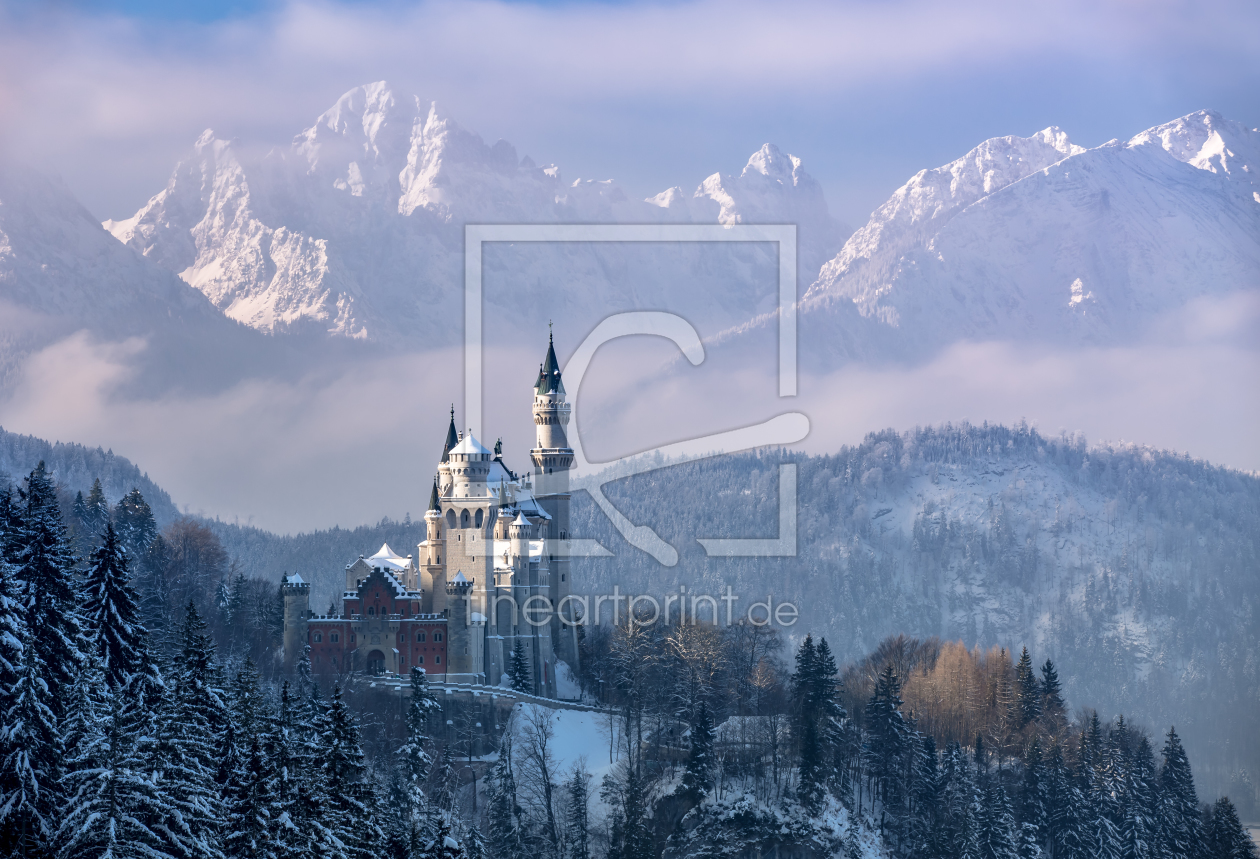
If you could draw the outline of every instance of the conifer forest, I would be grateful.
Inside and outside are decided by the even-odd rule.
[[[282,608],[276,583],[244,576],[211,528],[178,517],[162,530],[138,489],[110,505],[100,485],[67,500],[42,463],[0,496],[0,854],[27,857],[221,857],[654,859],[658,857],[896,857],[900,859],[1241,859],[1258,855],[1229,797],[1202,795],[1176,727],[1101,717],[1088,701],[1067,701],[1057,664],[1018,642],[984,649],[938,638],[887,637],[861,658],[840,662],[823,634],[790,641],[772,626],[624,622],[582,629],[579,710],[520,703],[499,721],[452,695],[436,694],[418,667],[393,692],[349,675],[318,675],[304,656],[290,675],[279,666]],[[596,727],[599,742],[576,756],[562,718]]]

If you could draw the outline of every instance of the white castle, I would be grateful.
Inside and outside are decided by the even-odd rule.
[[[557,697],[557,671],[577,670],[577,630],[565,599],[570,593],[569,562],[563,547],[569,538],[569,473],[575,457],[565,434],[571,413],[552,341],[534,386],[532,407],[537,444],[530,452],[532,474],[518,475],[506,466],[499,442],[491,452],[469,432],[457,432],[453,411],[425,517],[427,538],[418,544],[416,556],[399,556],[388,546],[347,566],[341,613],[315,616],[309,609],[310,586],[298,575],[284,578],[286,662],[291,668],[306,643],[311,648],[312,667],[320,673],[361,672],[405,675],[413,665],[422,667],[437,681],[498,685],[519,642],[532,672],[534,694]]]

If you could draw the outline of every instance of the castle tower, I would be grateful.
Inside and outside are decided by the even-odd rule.
[[[569,564],[565,543],[569,538],[570,512],[569,471],[574,463],[574,453],[567,440],[567,428],[571,414],[554,348],[554,339],[549,335],[548,349],[534,388],[533,415],[536,428],[536,446],[531,452],[535,478],[534,483],[536,498],[551,518],[541,527],[550,575],[548,594],[553,606],[559,607],[562,600],[570,593]],[[578,667],[576,627],[561,625],[558,615],[552,625],[552,639],[557,645],[557,655],[576,672]],[[565,616],[570,616],[572,606],[565,606]]]
[[[476,582],[468,580],[460,570],[446,585],[446,591],[448,610],[447,639],[447,675],[459,675],[447,678],[450,682],[485,683],[484,666],[484,622],[479,614],[474,611],[472,600]]]
[[[424,595],[422,602],[422,611],[428,613],[441,613],[447,609],[446,568],[442,560],[445,555],[442,515],[437,482],[435,477],[428,506],[425,514],[426,538],[418,547],[419,566],[421,571],[421,585]]]
[[[310,586],[297,574],[284,576],[282,583],[282,592],[284,607],[283,636],[284,658],[286,671],[293,672],[307,642],[307,620],[309,613]]]

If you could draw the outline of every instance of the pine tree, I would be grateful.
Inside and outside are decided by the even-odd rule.
[[[224,830],[224,847],[227,855],[241,859],[268,859],[276,854],[271,813],[275,805],[275,799],[270,792],[273,781],[269,771],[271,763],[263,753],[262,742],[258,734],[251,734],[247,755],[242,762],[243,766],[232,769],[225,793],[226,819]]]
[[[487,778],[488,821],[487,840],[489,855],[497,859],[521,859],[525,854],[519,824],[520,809],[518,804],[515,781],[512,769],[512,753],[511,732],[507,730],[501,740],[498,757]]]
[[[1076,859],[1087,855],[1087,844],[1092,842],[1092,837],[1086,837],[1084,808],[1085,802],[1079,787],[1070,776],[1064,761],[1061,748],[1057,744],[1052,747],[1045,774],[1046,817],[1047,823],[1046,840],[1055,859]]]
[[[1202,836],[1198,797],[1188,759],[1174,728],[1170,728],[1163,749],[1163,764],[1159,778],[1160,806],[1158,840],[1171,859],[1195,859]]]
[[[320,821],[319,804],[314,785],[320,775],[307,751],[302,737],[314,731],[300,723],[302,708],[293,698],[287,680],[282,686],[277,712],[264,741],[267,758],[270,764],[267,794],[272,804],[269,815],[273,823],[274,852],[278,859],[295,859],[317,853],[315,846],[328,843],[328,834]]]
[[[1015,668],[1016,679],[1015,683],[1016,705],[1018,709],[1017,727],[1022,729],[1039,718],[1042,711],[1042,690],[1035,676],[1031,658],[1025,646]]]
[[[567,803],[566,833],[567,859],[590,859],[589,840],[589,783],[590,775],[579,763],[574,766],[565,788]]]
[[[92,650],[102,666],[108,687],[115,692],[125,686],[132,675],[144,672],[147,666],[146,631],[139,621],[136,596],[130,584],[128,559],[111,524],[107,523],[100,546],[93,552],[83,586],[85,601],[84,618]]]
[[[1008,795],[1000,783],[994,780],[984,792],[984,807],[980,823],[980,847],[982,859],[1017,859],[1018,853],[1015,822]]]
[[[474,823],[469,832],[465,842],[465,852],[468,859],[490,859],[489,849],[487,841],[477,825]]]
[[[69,771],[65,778],[67,800],[60,822],[57,854],[64,859],[97,859],[102,856],[120,859],[145,859],[173,855],[157,824],[166,814],[163,797],[157,786],[150,762],[139,753],[118,701],[110,697],[110,710],[77,745],[68,761]]]
[[[1019,807],[1019,851],[1021,859],[1037,859],[1041,854],[1041,845],[1048,830],[1048,821],[1045,771],[1039,739],[1034,737],[1025,757]]]
[[[82,556],[88,556],[100,542],[110,521],[109,505],[102,488],[100,480],[96,478],[87,497],[83,496],[81,492],[77,493],[73,509],[73,527],[76,552]]]
[[[1043,716],[1051,726],[1062,725],[1066,720],[1066,706],[1063,699],[1060,682],[1055,668],[1051,660],[1047,659],[1041,669],[1042,679],[1041,683],[1042,705]]]
[[[1226,797],[1221,797],[1209,809],[1203,826],[1204,834],[1204,855],[1216,859],[1256,859],[1258,853],[1254,843],[1243,826],[1231,801]]]
[[[510,686],[515,691],[529,693],[533,692],[533,680],[528,657],[525,651],[522,641],[518,638],[514,646],[510,657],[508,674]]]
[[[712,785],[714,727],[706,702],[702,699],[697,707],[690,733],[690,752],[682,781],[682,792],[696,803],[700,802],[708,793]]]
[[[219,825],[223,817],[223,807],[216,777],[219,773],[220,745],[226,724],[224,716],[226,704],[215,682],[214,649],[195,606],[189,602],[180,632],[182,644],[170,685],[157,704],[153,755],[162,778],[158,785],[168,806],[162,824],[170,849],[177,855],[201,855],[213,857],[221,855]]]
[[[115,528],[122,543],[132,557],[144,557],[158,534],[156,523],[150,508],[137,488],[133,488],[118,503],[115,507],[113,516]]]
[[[68,689],[80,664],[85,644],[73,571],[75,561],[68,544],[52,480],[41,461],[27,478],[27,489],[18,491],[23,502],[16,550],[16,578],[20,584],[20,598],[25,614],[25,626],[37,651],[42,680],[48,685],[49,702],[55,717],[59,719],[63,713],[63,692]]]
[[[58,721],[53,709],[51,689],[45,679],[47,671],[41,660],[39,651],[29,634],[22,643],[23,657],[13,689],[9,692],[9,708],[3,715],[3,759],[1,763],[5,792],[0,797],[0,847],[6,848],[10,855],[40,855],[56,831],[56,819],[62,808],[61,780],[62,760]]]
[[[864,750],[864,761],[874,786],[874,796],[883,801],[885,813],[897,819],[902,812],[903,799],[901,774],[908,747],[909,728],[901,712],[900,682],[892,665],[887,665],[879,677],[872,696],[866,707],[866,744]]]
[[[426,859],[465,859],[466,855],[457,840],[453,837],[449,823],[444,818],[439,817],[436,823],[435,830],[421,855]]]
[[[325,822],[335,842],[340,845],[348,857],[358,856],[374,835],[381,835],[370,812],[370,804],[364,790],[363,777],[366,770],[358,729],[350,712],[343,700],[340,687],[336,685],[328,705],[326,726],[322,738],[323,751],[321,771],[325,810]]]
[[[398,822],[409,845],[419,845],[431,828],[430,804],[425,796],[423,788],[432,766],[432,760],[428,752],[427,722],[431,714],[440,711],[440,706],[429,689],[426,672],[417,666],[413,666],[410,673],[411,694],[408,703],[406,719],[408,740],[398,752],[402,767],[401,803],[404,813]]]
[[[1153,756],[1148,740],[1142,736],[1129,759],[1125,779],[1122,833],[1123,850],[1121,855],[1126,859],[1146,859],[1157,855],[1157,822],[1154,816],[1157,805],[1157,788]]]

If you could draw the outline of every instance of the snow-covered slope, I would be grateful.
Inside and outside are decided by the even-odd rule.
[[[387,341],[450,343],[458,330],[465,223],[626,222],[799,223],[807,277],[839,248],[841,237],[819,188],[795,159],[768,145],[754,154],[740,176],[711,175],[690,197],[676,187],[646,201],[631,200],[614,181],[563,180],[558,167],[539,167],[504,141],[489,145],[426,101],[398,94],[382,82],[352,89],[286,147],[276,148],[256,163],[244,163],[233,144],[205,132],[162,190],[132,217],[104,224],[118,239],[202,291],[230,317],[267,332],[309,324],[335,335]],[[663,262],[617,246],[531,249],[502,263],[487,261],[489,276],[501,279],[508,309],[537,323],[552,315],[562,324],[607,305],[609,294],[633,287],[638,304],[688,311],[715,307],[730,325],[757,311],[766,288],[747,285],[750,264],[774,272],[767,249],[746,249],[718,258],[700,248],[666,251]]]
[[[1260,167],[1260,133],[1210,111],[1201,111],[1141,133],[1125,143],[1114,141],[1088,151],[1069,142],[1064,132],[1052,127],[1029,138],[993,138],[945,167],[920,172],[890,198],[823,268],[802,300],[802,324],[811,330],[844,332],[830,345],[830,360],[873,354],[915,357],[959,339],[1021,339],[1063,344],[1128,342],[1145,334],[1159,316],[1175,312],[1196,297],[1256,289],[1260,281],[1260,201],[1256,174]]]

